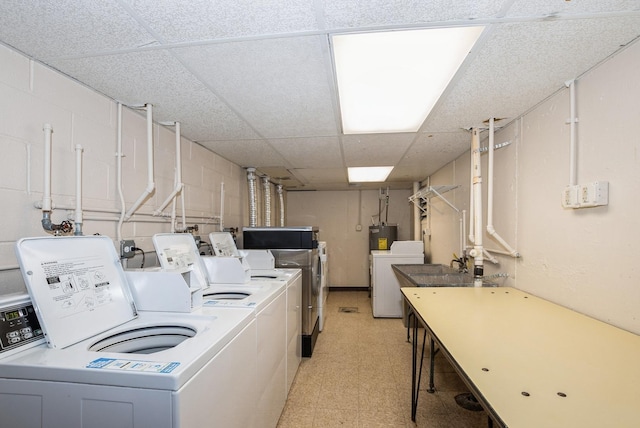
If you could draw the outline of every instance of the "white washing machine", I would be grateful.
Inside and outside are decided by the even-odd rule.
[[[223,398],[232,385],[217,384],[219,377],[230,371],[240,374],[247,369],[250,374],[254,363],[256,325],[252,311],[209,310],[190,314],[179,313],[137,312],[123,271],[111,239],[102,236],[29,238],[18,241],[16,250],[25,282],[47,343],[5,356],[0,356],[0,412],[3,426],[48,428],[59,427],[202,427],[219,417],[229,422],[228,426],[246,426],[252,419],[243,411],[247,403],[241,400],[223,406],[211,399],[212,395]],[[211,406],[200,406],[203,401],[211,402]],[[9,317],[21,314],[12,310]]]
[[[329,291],[328,274],[328,264],[327,243],[323,241],[319,241],[318,246],[319,260],[320,266],[318,270],[320,278],[320,291],[318,295],[318,306],[319,326],[319,330],[322,331],[325,323],[327,314],[326,310]]]
[[[242,283],[245,274],[238,267],[237,283],[211,283],[205,264],[198,262],[199,254],[195,252],[192,236],[184,234],[156,234],[153,239],[161,266],[171,269],[188,265],[198,272],[194,278],[205,278],[202,309],[204,311],[215,308],[230,311],[249,308],[254,311],[257,332],[256,339],[257,352],[254,356],[257,367],[257,374],[251,393],[255,393],[256,401],[251,405],[254,410],[254,426],[259,427],[271,427],[276,425],[284,406],[290,385],[289,379],[293,371],[294,377],[301,359],[301,350],[300,329],[293,332],[294,351],[298,355],[289,358],[287,343],[288,333],[287,325],[288,305],[287,299],[289,286],[294,283],[301,289],[301,271],[297,269],[280,269],[279,272],[268,271],[268,275]],[[222,248],[224,255],[213,257],[234,257],[237,249],[226,246]],[[294,308],[298,321],[296,325],[301,326],[301,301]],[[220,250],[216,239],[211,239],[214,251]],[[301,293],[297,293],[300,300]]]

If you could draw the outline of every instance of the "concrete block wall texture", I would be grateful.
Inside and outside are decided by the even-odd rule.
[[[637,74],[640,64],[640,43],[635,43],[576,79],[577,125],[577,183],[584,184],[599,181],[609,181],[609,205],[594,208],[568,209],[561,206],[561,191],[570,182],[570,98],[569,89],[559,86],[559,91],[522,116],[496,132],[495,143],[512,142],[494,153],[494,225],[499,234],[522,255],[520,260],[498,254],[499,265],[485,263],[485,274],[509,273],[503,284],[516,287],[635,333],[640,333],[640,272],[636,250],[640,237],[637,215],[640,204],[637,194],[640,189],[640,138],[636,126],[640,118],[640,81]],[[449,263],[451,254],[458,249],[457,217],[451,210],[442,213],[432,211],[426,226],[431,230],[430,257],[434,263]],[[469,210],[469,192],[470,156],[468,152],[431,176],[431,184],[457,184],[461,186],[447,195],[457,208]],[[486,225],[487,155],[482,155],[484,218]],[[502,249],[499,244],[485,233],[483,241],[486,248]],[[487,146],[486,131],[482,135],[483,145]]]
[[[329,286],[334,287],[361,287],[369,285],[369,226],[379,221],[377,217],[378,212],[379,190],[353,190],[343,191],[287,192],[287,221],[289,225],[311,225],[319,227],[319,240],[327,242],[327,251],[329,263]],[[412,208],[408,198],[411,194],[411,190],[389,190],[389,205],[388,224],[398,224],[398,240],[413,240]],[[363,226],[360,231],[356,230],[357,225]],[[383,221],[386,216],[383,211]]]
[[[112,238],[117,249],[117,222],[97,219],[118,217],[121,208],[116,182],[117,122],[117,102],[75,81],[0,44],[0,199],[2,203],[0,227],[0,294],[25,291],[14,252],[15,240],[25,237],[48,235],[41,225],[42,212],[33,205],[42,201],[44,177],[44,141],[43,124],[48,123],[53,127],[51,188],[53,204],[58,207],[75,207],[76,160],[75,147],[79,143],[83,148],[82,164],[84,221],[83,231],[86,235],[98,233]],[[182,136],[181,151],[185,206],[188,226],[198,225],[200,235],[204,238],[212,231],[219,230],[221,186],[224,182],[224,226],[243,227],[246,208],[246,177],[243,169]],[[122,171],[123,191],[127,210],[135,202],[147,185],[147,142],[145,113],[123,107]],[[151,215],[164,201],[174,188],[175,160],[175,128],[154,124],[154,165],[156,190],[137,212]],[[156,217],[157,222],[126,221],[122,229],[122,239],[135,239],[137,246],[146,251],[153,251],[152,234],[170,231],[170,223],[161,217]],[[60,223],[74,213],[65,209],[53,209],[51,222]],[[176,214],[181,215],[181,204],[178,200]],[[170,204],[163,213],[170,215]],[[144,220],[154,219],[145,215]]]

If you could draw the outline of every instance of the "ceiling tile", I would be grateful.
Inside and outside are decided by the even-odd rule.
[[[314,0],[262,0],[258,1],[236,0],[192,0],[185,2],[170,0],[128,0],[138,15],[166,42],[184,42],[268,34],[278,34],[314,30],[318,30]]]
[[[400,133],[396,134],[376,134],[346,135],[342,137],[342,140],[346,165],[351,167],[366,166],[387,166],[394,165],[399,162],[404,153],[415,137],[416,133]]]
[[[489,37],[451,90],[447,94],[428,118],[423,129],[432,132],[454,131],[473,126],[477,126],[490,117],[513,118],[520,115],[564,86],[564,82],[577,77],[618,49],[622,45],[637,37],[640,26],[640,16],[598,19],[567,20],[501,24],[493,27]]]
[[[78,80],[128,105],[135,105],[150,103],[154,105],[154,119],[158,121],[181,121],[184,125],[182,129],[183,135],[194,141],[210,138],[213,134],[221,139],[236,138],[256,138],[256,133],[207,88],[193,76],[168,52],[161,50],[63,60],[52,60],[51,65],[68,74],[74,76]]]
[[[233,162],[242,167],[266,167],[286,165],[286,163],[279,153],[264,140],[236,140],[232,141],[207,141],[198,143],[218,154],[224,158]]]
[[[515,0],[513,4],[507,11],[506,16],[545,16],[578,14],[599,13],[613,11],[636,11],[640,10],[640,3],[636,0],[585,0],[573,1],[567,0],[563,1],[553,0],[538,0],[534,1],[528,0]]]
[[[304,179],[306,183],[330,182],[335,183],[347,183],[347,176],[345,168],[297,168],[292,172]]]
[[[7,41],[14,47],[30,55],[41,59],[140,46],[156,41],[128,14],[115,2],[97,1],[57,0],[25,1],[21,0],[1,0],[0,5],[0,40]]]
[[[325,19],[327,28],[346,28],[380,26],[396,26],[454,20],[470,20],[495,16],[500,11],[505,0],[464,0],[453,2],[446,0],[417,1],[395,0],[371,0],[367,1],[355,0],[324,0]]]
[[[177,53],[196,74],[231,105],[264,137],[273,138],[335,135],[337,131],[332,82],[329,66],[327,37],[317,36],[304,37],[262,40],[217,44],[193,48],[176,49]]]
[[[415,180],[416,175],[421,180],[434,173],[444,165],[458,157],[470,148],[470,133],[463,131],[448,133],[430,133],[420,134],[419,138],[413,143],[402,159],[389,177],[391,181],[400,180]]]
[[[328,168],[338,168],[343,166],[343,161],[338,137],[312,137],[308,138],[274,139],[269,140],[271,144],[290,164],[295,165],[300,168],[311,168],[315,167]]]

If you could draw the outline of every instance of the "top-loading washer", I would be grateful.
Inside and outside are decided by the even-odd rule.
[[[0,358],[0,390],[3,424],[8,426],[35,427],[201,427],[211,423],[213,415],[207,406],[199,406],[198,401],[209,396],[218,375],[229,370],[217,362],[231,351],[234,359],[255,352],[255,324],[252,311],[207,310],[189,314],[180,313],[138,312],[132,299],[128,284],[111,239],[99,236],[29,238],[18,241],[16,251],[25,282],[47,343]],[[244,402],[235,403],[237,415],[226,415],[233,419],[243,414]],[[227,426],[247,426],[251,418],[241,421],[231,420]],[[246,358],[248,374],[253,374],[254,360]]]
[[[257,398],[255,404],[255,426],[262,427],[275,426],[284,406],[287,394],[302,357],[301,338],[301,296],[302,278],[300,269],[281,270],[277,278],[251,279],[243,283],[212,283],[203,262],[198,262],[199,254],[194,249],[193,238],[187,234],[155,234],[153,240],[161,266],[173,270],[178,265],[190,264],[199,273],[195,278],[205,278],[202,311],[214,308],[225,309],[230,311],[249,308],[254,311],[257,331],[256,339],[257,351],[256,356],[257,374],[253,392]],[[234,253],[237,249],[224,247],[222,256],[213,257],[237,257]],[[215,251],[220,249],[212,239],[212,246]]]

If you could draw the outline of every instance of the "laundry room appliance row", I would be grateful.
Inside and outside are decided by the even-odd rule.
[[[193,290],[196,286],[184,280],[193,276],[193,264],[184,266],[181,270],[147,273],[161,278],[155,291],[148,284],[140,287],[134,277],[123,271],[111,239],[99,236],[27,238],[17,242],[16,251],[30,296],[4,297],[0,303],[0,412],[2,425],[31,428],[78,427],[192,427],[213,426],[236,427],[275,427],[288,390],[287,368],[299,361],[299,355],[289,359],[286,344],[289,318],[299,319],[300,311],[295,312],[296,291],[301,283],[299,273],[291,275],[291,281],[256,281],[244,286],[255,301],[228,307],[204,296],[210,286],[205,283],[200,306]],[[258,356],[260,351],[269,352],[268,367],[278,366],[269,379],[255,383],[268,368]],[[138,310],[135,295],[150,306],[148,310]],[[197,304],[184,311],[184,301]],[[165,277],[172,275],[176,280],[170,286]],[[279,331],[277,339],[271,336],[271,329]],[[152,311],[154,300],[162,310]],[[172,301],[163,300],[162,294],[170,295]],[[163,293],[171,287],[176,288],[170,293]],[[287,313],[288,304],[295,309]],[[273,344],[270,348],[265,337]]]
[[[243,244],[245,249],[269,249],[275,258],[275,267],[280,268],[300,268],[302,272],[302,357],[311,357],[319,331],[319,321],[318,306],[320,295],[321,274],[322,270],[318,248],[318,228],[310,226],[302,226],[298,227],[243,227]]]

